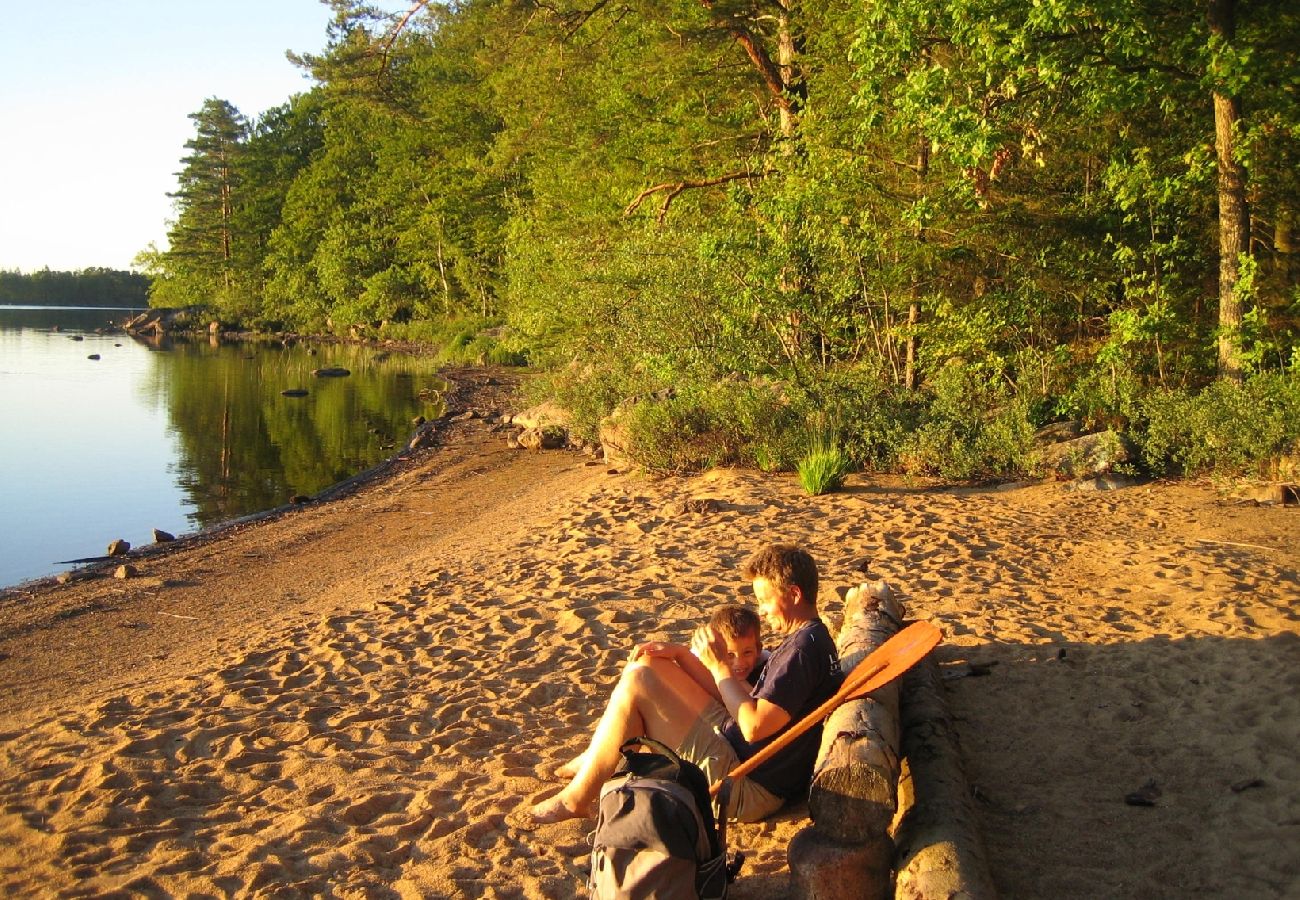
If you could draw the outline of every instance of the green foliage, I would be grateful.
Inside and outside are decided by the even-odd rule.
[[[835,429],[824,415],[818,415],[810,426],[808,450],[799,461],[796,469],[800,483],[809,495],[816,496],[842,489],[845,477],[853,471],[853,464],[846,452],[840,446],[836,436]]]
[[[215,303],[223,316],[274,328],[431,341],[444,361],[528,363],[547,373],[534,384],[576,412],[578,433],[592,440],[603,417],[625,408],[648,468],[669,471],[735,463],[789,471],[808,453],[803,422],[825,410],[841,422],[837,445],[854,465],[967,478],[1015,477],[1029,468],[1028,435],[1037,424],[1068,415],[1121,433],[1161,421],[1148,398],[1193,395],[1216,377],[1219,277],[1218,173],[1211,91],[1241,98],[1237,157],[1247,166],[1253,228],[1234,293],[1246,306],[1230,330],[1247,374],[1293,372],[1300,344],[1300,270],[1293,248],[1300,207],[1300,79],[1294,64],[1300,17],[1285,4],[1235,5],[1235,36],[1211,37],[1204,8],[1069,0],[793,4],[715,3],[427,4],[397,32],[396,17],[354,0],[334,0],[328,47],[300,59],[318,84],[251,124],[221,100],[205,102],[187,152],[171,249],[144,254],[155,304]],[[1151,446],[1188,447],[1187,437],[1161,437]],[[1152,451],[1169,467],[1178,449]]]
[[[1030,419],[1030,403],[1014,392],[999,373],[982,371],[955,361],[938,373],[929,386],[929,403],[916,428],[905,438],[899,451],[900,464],[904,471],[964,481],[1022,477],[1030,472],[1034,426]]]
[[[0,304],[48,306],[69,306],[143,308],[148,305],[149,278],[146,274],[93,267],[72,272],[52,271],[48,269],[27,273],[16,271],[0,270]]]
[[[1256,376],[1239,385],[1228,382],[1217,382],[1200,392],[1177,390],[1158,391],[1144,397],[1140,405],[1144,420],[1135,433],[1145,465],[1155,474],[1264,475],[1270,462],[1279,455],[1300,453],[1300,375],[1293,370],[1290,374],[1268,374]]]

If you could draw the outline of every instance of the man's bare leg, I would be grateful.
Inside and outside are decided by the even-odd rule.
[[[599,792],[600,787],[612,774],[619,760],[619,748],[630,737],[646,735],[673,747],[679,746],[701,712],[712,698],[673,662],[651,658],[627,666],[612,693],[587,749],[573,762],[577,764],[571,780],[558,794],[534,806],[529,812],[534,823],[540,824],[587,815]]]

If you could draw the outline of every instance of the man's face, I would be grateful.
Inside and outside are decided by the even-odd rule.
[[[726,655],[724,660],[732,677],[742,681],[746,680],[759,660],[760,654],[760,649],[757,635],[750,634],[733,638],[729,636],[723,635],[723,640],[726,646]]]
[[[759,614],[775,635],[781,635],[785,633],[789,624],[789,613],[793,605],[791,601],[794,590],[788,587],[783,589],[765,577],[761,576],[754,579],[752,583]]]

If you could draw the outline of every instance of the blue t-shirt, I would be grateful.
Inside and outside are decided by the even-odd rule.
[[[754,699],[765,699],[788,712],[792,720],[780,732],[752,745],[745,740],[738,725],[729,717],[721,732],[735,749],[741,761],[749,758],[831,697],[843,682],[837,650],[828,630],[820,620],[814,619],[787,637],[766,662],[751,695]],[[809,785],[821,738],[820,722],[748,776],[775,795],[788,801],[804,794]]]

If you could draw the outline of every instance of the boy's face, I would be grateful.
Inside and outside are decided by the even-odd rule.
[[[754,634],[749,634],[736,637],[722,635],[726,648],[725,662],[732,676],[737,679],[742,681],[746,680],[759,661],[760,653],[758,637]]]

